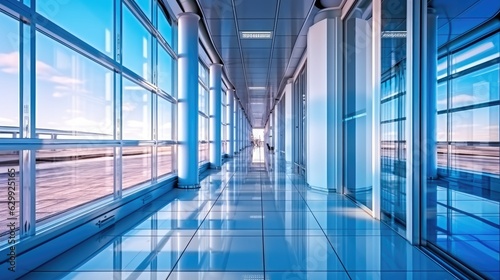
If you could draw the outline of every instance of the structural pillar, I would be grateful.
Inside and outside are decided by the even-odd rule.
[[[233,115],[234,109],[234,89],[229,89],[226,91],[226,95],[228,100],[227,113],[229,123],[227,127],[228,131],[227,130],[229,144],[228,142],[228,154],[231,158],[234,154],[234,119]]]
[[[183,13],[179,15],[178,26],[178,109],[178,188],[199,188],[198,159],[198,60],[198,30],[199,16],[194,13]]]
[[[289,79],[285,87],[285,144],[285,162],[292,162],[292,145],[293,129],[294,131],[293,124],[292,104],[293,94],[293,79]]]
[[[426,107],[427,117],[427,128],[426,147],[423,151],[427,153],[426,157],[427,161],[427,178],[437,179],[437,99],[436,95],[437,89],[437,55],[438,51],[437,42],[437,14],[435,10],[429,7],[427,14],[427,37],[426,35],[427,43],[427,91],[426,89],[427,97]]]
[[[209,103],[210,101],[209,111],[210,119],[209,128],[210,138],[209,136],[210,146],[209,152],[211,156],[209,157],[211,168],[218,169],[221,167],[222,164],[221,153],[222,155],[221,148],[222,143],[221,138],[221,109],[221,80],[222,64],[212,64],[209,69],[210,73],[209,82]]]
[[[343,69],[342,56],[342,24],[340,8],[328,8],[320,11],[315,18],[315,22],[309,29],[308,35],[307,66],[307,91],[308,95],[307,110],[307,183],[313,188],[326,191],[341,191],[342,181],[342,91],[342,75]]]

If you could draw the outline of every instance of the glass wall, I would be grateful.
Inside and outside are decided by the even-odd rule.
[[[36,14],[29,14],[22,1],[5,3],[12,11],[16,11],[21,15],[12,15],[0,8],[0,82],[5,102],[0,103],[0,170],[0,189],[7,195],[10,180],[19,186],[9,199],[16,202],[14,215],[25,218],[17,224],[26,223],[30,229],[22,235],[35,234],[56,220],[64,220],[70,215],[78,215],[85,209],[92,209],[96,202],[106,202],[121,198],[123,189],[131,190],[149,186],[162,176],[175,172],[175,111],[176,52],[173,47],[175,28],[164,7],[155,1],[94,1],[74,0],[58,6],[59,12],[55,13],[47,1],[36,1]],[[18,190],[28,186],[36,196],[33,201],[28,197],[20,198]],[[0,221],[4,224],[10,214],[3,210],[8,208],[5,199],[1,199],[3,207],[0,211]],[[44,19],[38,25],[20,24],[20,17],[27,19],[21,22],[35,22],[32,18]],[[1,242],[5,242],[8,227],[4,225],[0,231]],[[93,24],[83,24],[74,18],[84,18]],[[158,23],[152,22],[153,14],[158,14]],[[122,15],[116,9],[115,2],[121,5]],[[34,37],[26,36],[32,29],[36,31]],[[20,131],[20,118],[26,123]],[[154,79],[152,72],[158,72],[158,78]]]
[[[406,89],[406,60],[407,52],[406,39],[407,23],[406,18],[407,12],[406,1],[383,1],[381,9],[381,62],[380,109],[380,160],[381,213],[382,219],[395,229],[406,230],[406,152],[406,117],[407,96]],[[405,34],[403,36],[397,34]]]
[[[471,31],[463,35],[461,40],[449,41],[440,46],[437,64],[437,151],[437,180],[427,180],[425,236],[432,248],[451,256],[488,279],[500,279],[500,248],[499,244],[500,230],[500,135],[499,127],[500,117],[500,89],[499,85],[500,75],[500,21],[494,19],[476,30]]]
[[[229,107],[229,103],[228,98],[226,95],[226,90],[224,86],[221,92],[221,151],[222,155],[227,155],[229,152],[229,139],[228,130],[229,124],[228,113],[227,111]]]
[[[209,101],[209,72],[207,67],[199,60],[199,83],[198,87],[199,105],[199,151],[199,160],[200,164],[209,161]]]
[[[292,140],[294,169],[298,174],[305,174],[306,166],[306,112],[307,90],[307,70],[305,65],[300,71],[300,72],[293,84],[292,110],[293,118],[293,127],[294,127]]]
[[[373,142],[366,139],[372,139],[372,98],[371,67],[371,30],[371,7],[365,1],[353,9],[345,22],[344,29],[345,50],[344,71],[344,102],[343,106],[344,152],[344,173],[343,177],[345,194],[364,205],[372,210],[372,148]]]

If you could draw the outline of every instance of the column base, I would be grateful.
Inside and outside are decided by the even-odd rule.
[[[201,187],[201,185],[199,184],[196,184],[192,185],[177,185],[176,187],[180,189],[197,189]]]
[[[328,193],[337,193],[337,190],[335,189],[329,189],[321,187],[314,186],[310,185],[308,185],[310,188],[316,191],[318,191]]]

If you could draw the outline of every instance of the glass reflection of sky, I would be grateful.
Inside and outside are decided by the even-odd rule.
[[[113,138],[113,119],[112,72],[81,55],[65,47],[44,35],[38,32],[36,38],[37,44],[36,53],[37,59],[36,68],[37,108],[36,113],[38,129],[55,129],[71,131],[91,132],[102,134],[98,138]]]
[[[36,1],[36,11],[42,15],[100,51],[111,57],[112,57],[114,48],[112,31],[114,26],[113,21],[114,8],[113,10],[114,0],[73,0],[69,1]]]
[[[1,84],[0,95],[3,101],[0,104],[0,126],[19,126],[19,51],[18,47],[19,39],[19,26],[18,22],[2,13],[0,13],[0,86]]]

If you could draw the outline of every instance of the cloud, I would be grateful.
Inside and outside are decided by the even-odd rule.
[[[100,123],[93,121],[82,117],[78,117],[76,118],[70,119],[66,121],[65,120],[65,124],[72,126],[83,127],[99,127],[100,125]]]
[[[9,126],[12,125],[18,125],[18,123],[12,119],[0,117],[0,125],[5,125]]]
[[[136,107],[135,104],[128,102],[124,102],[126,103],[123,103],[122,107],[122,111],[126,112],[130,112],[134,111]]]
[[[477,101],[477,97],[467,94],[462,94],[454,96],[451,99],[451,104],[453,104],[455,106],[459,104],[462,105],[465,103],[466,104],[471,104]],[[447,100],[445,99],[441,99],[443,100],[439,100],[438,103],[440,105],[446,105]]]
[[[56,98],[64,97],[66,94],[59,92],[55,92],[51,95]]]
[[[66,85],[70,84],[76,85],[83,84],[83,80],[82,82],[81,80],[69,77],[61,76],[53,75],[55,76],[50,77],[49,81],[59,84]]]
[[[18,74],[19,72],[19,52],[15,51],[17,52],[4,53],[0,53],[0,71],[11,74]]]
[[[130,120],[132,121],[127,121],[126,123],[126,127],[131,128],[142,128],[144,127],[144,123],[140,121]]]

